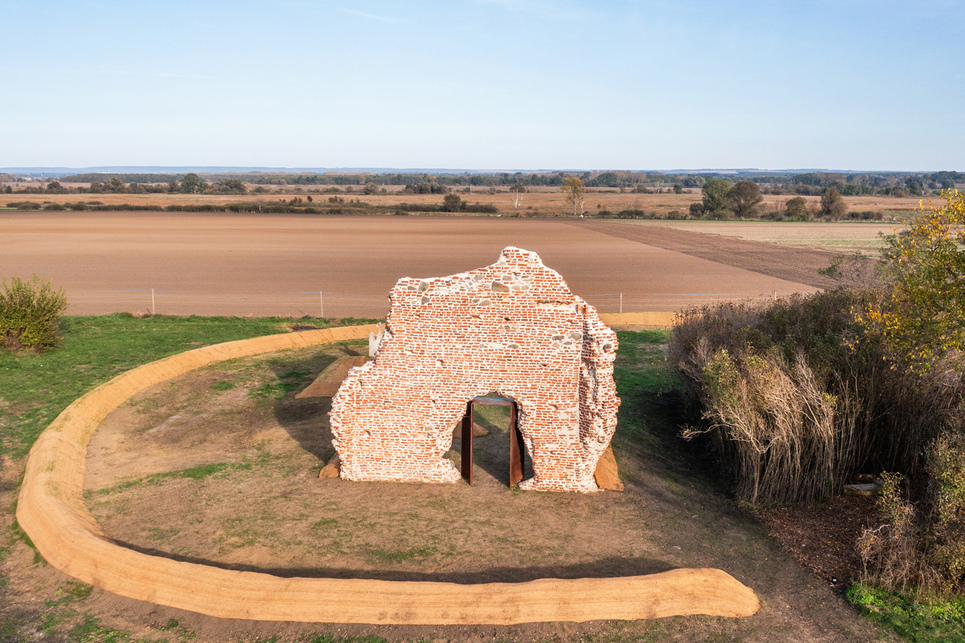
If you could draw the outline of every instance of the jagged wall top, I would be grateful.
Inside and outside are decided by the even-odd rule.
[[[520,411],[520,430],[533,462],[534,476],[520,485],[527,488],[594,490],[593,471],[615,428],[618,403],[611,374],[617,336],[600,321],[595,309],[573,293],[559,274],[546,266],[536,253],[508,246],[495,264],[460,274],[428,279],[402,278],[391,291],[392,307],[375,361],[350,373],[332,403],[332,427],[345,478],[440,481],[453,482],[460,476],[451,462],[443,457],[452,444],[451,429],[472,397],[494,391],[516,400]]]

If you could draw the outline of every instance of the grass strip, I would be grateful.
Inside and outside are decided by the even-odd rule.
[[[181,470],[159,473],[126,481],[113,486],[86,493],[84,495],[107,495],[138,486],[154,484],[159,484],[166,480],[187,478],[198,481],[225,472],[235,470],[250,470],[253,465],[250,461],[240,463],[218,463],[206,464]]]
[[[958,641],[965,641],[965,597],[961,596],[952,601],[934,600],[927,600],[913,593],[894,593],[863,583],[855,583],[847,591],[846,597],[856,609],[871,621],[894,632],[906,640],[919,643]]]

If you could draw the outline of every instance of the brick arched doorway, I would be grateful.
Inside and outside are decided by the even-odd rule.
[[[466,411],[461,423],[461,475],[471,486],[473,481],[473,409],[475,405],[486,406],[502,406],[509,407],[510,411],[509,433],[510,437],[509,486],[513,487],[523,479],[523,467],[525,447],[518,425],[518,412],[517,403],[512,398],[502,397],[474,397],[468,401]]]

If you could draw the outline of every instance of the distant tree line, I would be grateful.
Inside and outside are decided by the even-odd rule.
[[[387,185],[402,185],[404,193],[445,195],[453,191],[470,192],[479,189],[494,193],[498,187],[520,193],[528,188],[551,187],[561,189],[573,180],[579,180],[588,189],[631,191],[639,193],[701,191],[702,202],[691,207],[690,216],[715,218],[760,216],[755,199],[762,194],[823,197],[832,189],[838,196],[927,197],[965,182],[965,173],[954,171],[923,173],[840,173],[822,172],[771,174],[755,172],[684,174],[627,171],[579,172],[451,173],[361,173],[291,174],[269,173],[199,174],[104,173],[71,175],[39,185],[14,189],[9,183],[17,177],[0,175],[0,191],[8,193],[40,194],[44,193],[71,194],[131,193],[244,194],[250,192],[267,193],[266,185],[326,186],[325,191],[353,191],[357,185],[365,195],[384,192]],[[796,219],[833,215],[840,207],[807,212],[806,201],[791,198],[784,213],[764,213],[769,217]],[[88,187],[65,187],[69,183],[89,183]]]
[[[787,201],[782,209],[762,211],[763,195],[759,185],[753,181],[744,179],[734,184],[727,179],[710,178],[701,187],[702,200],[690,205],[690,216],[697,218],[730,219],[736,217],[742,219],[766,218],[776,220],[799,220],[806,221],[818,217],[831,220],[844,219],[848,214],[848,206],[841,193],[833,186],[824,187],[819,204],[812,207],[803,197],[797,196]],[[881,218],[881,212],[870,212],[866,217],[863,212],[861,218]]]
[[[76,175],[80,176],[96,176],[98,180],[89,181],[89,187],[65,187],[62,182],[73,182],[74,177],[62,177],[61,181],[55,180],[50,181],[43,187],[27,187],[14,191],[18,193],[27,193],[80,194],[89,193],[94,194],[113,193],[117,194],[162,193],[246,194],[248,190],[243,180],[227,178],[210,183],[196,173],[189,173],[172,179],[172,175],[164,175],[168,180],[162,183],[142,183],[135,181],[126,184],[120,176],[90,175]],[[14,193],[13,189],[5,189],[6,193]]]
[[[324,173],[284,174],[280,173],[168,174],[135,173],[99,174],[78,174],[61,177],[60,182],[98,184],[105,192],[118,189],[116,181],[137,186],[145,191],[169,191],[171,182],[180,184],[188,177],[198,177],[213,191],[233,180],[248,185],[345,186],[372,186],[376,188],[391,185],[413,186],[411,191],[422,194],[426,186],[469,187],[561,187],[567,178],[580,178],[588,188],[631,190],[644,192],[650,189],[673,189],[679,192],[685,189],[702,188],[707,181],[727,179],[737,182],[748,180],[757,183],[766,194],[820,195],[831,186],[844,196],[924,196],[965,182],[965,173],[954,171],[923,173],[894,172],[888,173],[843,173],[821,172],[774,174],[754,172],[683,174],[632,171],[572,172],[551,172],[445,173],[430,174],[398,173]],[[433,193],[445,193],[434,187],[430,187]]]
[[[168,206],[119,203],[105,203],[98,201],[82,201],[61,203],[53,202],[40,203],[35,201],[9,202],[6,206],[17,210],[36,211],[150,211],[214,213],[221,212],[275,214],[326,214],[330,215],[383,214],[405,215],[416,213],[461,212],[480,214],[496,214],[500,211],[492,204],[468,203],[455,194],[447,194],[442,203],[403,203],[388,205],[374,205],[357,199],[346,201],[343,197],[331,196],[326,204],[316,204],[311,196],[304,198],[298,197],[276,201],[242,201],[224,204],[200,203],[173,204]]]
[[[965,182],[965,173],[954,171],[942,171],[931,173],[847,174],[817,172],[791,175],[790,177],[759,177],[756,182],[769,184],[771,194],[789,194],[814,195],[823,194],[829,188],[833,188],[845,196],[926,196],[930,194],[936,194],[941,190],[954,188],[957,183]]]

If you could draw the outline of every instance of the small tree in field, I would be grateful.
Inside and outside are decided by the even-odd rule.
[[[16,276],[10,282],[4,281],[0,287],[0,337],[5,347],[12,349],[33,348],[39,351],[56,346],[59,342],[57,331],[58,321],[68,306],[66,296],[62,290],[54,290],[49,281],[45,281],[34,275],[31,281],[27,282]]]
[[[585,183],[580,177],[568,177],[563,180],[561,188],[565,195],[567,200],[573,204],[573,212],[574,216],[583,214],[584,209]]]
[[[821,198],[821,211],[822,215],[832,219],[842,219],[847,212],[848,208],[847,204],[836,188],[830,187],[824,193]]]
[[[525,187],[521,183],[517,181],[512,187],[511,189],[513,193],[513,203],[516,210],[519,210],[522,202],[522,198],[521,194],[525,191]]]
[[[795,197],[786,202],[784,216],[792,220],[798,220],[807,221],[813,219],[813,213],[808,206],[807,201],[802,197]]]
[[[704,215],[719,219],[729,218],[732,213],[728,205],[728,194],[731,189],[731,182],[726,179],[709,178],[702,187],[702,201],[699,208],[700,213]],[[694,213],[694,207],[691,212]]]
[[[443,200],[442,210],[449,212],[456,212],[460,210],[463,204],[460,196],[456,194],[450,193],[445,196]]]
[[[735,215],[741,218],[753,218],[757,213],[760,205],[764,200],[759,187],[755,182],[748,180],[741,180],[728,190],[726,197],[727,203],[733,211]]]
[[[182,179],[180,183],[180,192],[192,194],[202,192],[206,186],[206,183],[204,179],[195,173],[187,173]]]

